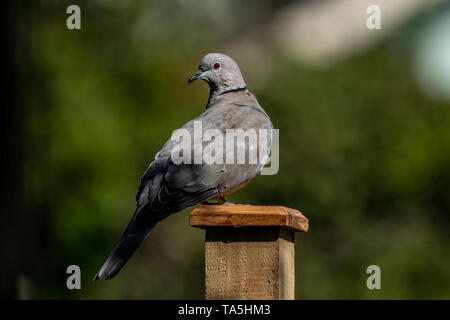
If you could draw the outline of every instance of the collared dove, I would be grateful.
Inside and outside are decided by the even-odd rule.
[[[169,140],[157,155],[140,180],[141,184],[136,198],[137,207],[129,225],[107,259],[94,278],[95,281],[100,278],[111,279],[118,273],[140,244],[149,234],[157,222],[188,207],[213,199],[217,200],[220,204],[229,204],[224,197],[244,186],[261,171],[269,155],[272,137],[272,124],[267,114],[259,104],[255,96],[248,91],[238,66],[230,57],[217,53],[210,53],[201,60],[198,72],[189,79],[189,83],[201,78],[209,84],[210,90],[208,102],[204,111],[201,115],[185,124],[182,128],[193,135],[195,124],[200,122],[203,132],[214,128],[225,136],[229,129],[255,130],[259,141],[265,141],[264,145],[259,143],[258,161],[236,162],[236,155],[244,150],[255,149],[258,143],[248,137],[233,145],[233,149],[226,150],[226,144],[223,145],[224,155],[234,149],[231,164],[227,161],[210,163],[174,163],[173,152],[177,144],[175,139]],[[205,150],[212,141],[203,138],[200,144],[192,144],[192,154],[199,148]],[[265,139],[260,139],[263,133]]]

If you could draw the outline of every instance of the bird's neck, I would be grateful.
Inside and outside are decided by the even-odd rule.
[[[242,85],[238,86],[234,86],[220,89],[214,86],[210,86],[210,92],[207,105],[206,108],[208,108],[215,99],[219,96],[232,92],[236,92],[243,91],[247,89],[247,87],[244,82]]]

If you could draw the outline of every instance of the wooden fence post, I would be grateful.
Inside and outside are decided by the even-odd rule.
[[[265,299],[287,300],[295,298],[295,231],[308,232],[308,220],[299,211],[281,206],[210,205],[202,205],[191,212],[189,219],[191,226],[204,228],[206,232],[205,243],[205,299]]]

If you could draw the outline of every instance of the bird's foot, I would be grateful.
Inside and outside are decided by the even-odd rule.
[[[219,205],[223,205],[236,206],[251,206],[248,204],[237,204],[226,201],[227,200],[223,197],[221,197],[216,199],[217,200]]]
[[[221,197],[216,199],[217,200],[219,205],[222,205],[228,202],[226,200],[224,197]]]

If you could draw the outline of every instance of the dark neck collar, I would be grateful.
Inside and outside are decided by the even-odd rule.
[[[222,95],[232,92],[236,92],[243,91],[247,89],[247,86],[245,85],[241,87],[237,87],[226,90],[220,93],[217,93],[217,91],[211,88],[210,93],[208,100],[207,106],[206,106],[205,110],[208,109],[212,101],[219,96]]]
[[[221,95],[232,92],[236,92],[243,91],[247,89],[247,86],[243,86],[241,87],[237,87],[226,90],[220,93],[219,95]]]

